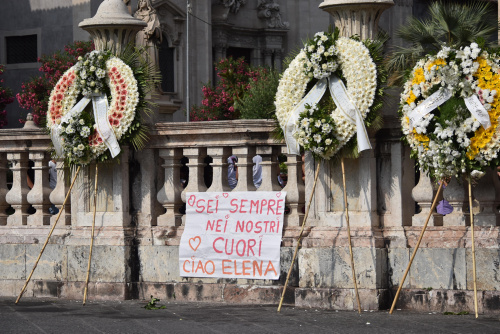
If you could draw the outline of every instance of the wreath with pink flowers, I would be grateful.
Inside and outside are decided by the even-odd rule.
[[[144,98],[159,81],[159,76],[156,70],[135,50],[129,51],[124,58],[112,55],[109,51],[93,51],[80,58],[76,64],[65,72],[57,83],[50,95],[47,116],[47,128],[51,133],[55,154],[63,157],[69,165],[85,165],[95,160],[103,161],[115,157],[121,145],[131,145],[138,150],[143,147],[147,138],[147,127],[142,124],[139,110],[150,111],[151,103]],[[96,104],[99,97],[101,102],[99,112],[96,113]],[[113,152],[111,147],[113,140],[118,148]]]

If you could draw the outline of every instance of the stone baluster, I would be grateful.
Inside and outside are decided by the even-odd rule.
[[[7,224],[7,217],[6,210],[10,207],[6,200],[6,196],[8,192],[7,183],[7,170],[8,170],[7,166],[6,153],[0,153],[0,226]]]
[[[473,186],[473,192],[474,198],[479,202],[480,210],[478,214],[474,214],[474,223],[478,226],[496,226],[497,216],[496,203],[495,199],[496,191],[496,187],[500,183],[496,171],[488,169],[483,177],[478,181],[477,185]]]
[[[284,145],[282,148],[282,153],[287,155],[287,162],[286,162],[288,173],[288,178],[286,186],[282,189],[287,192],[286,200],[286,204],[290,209],[290,213],[284,217],[286,226],[301,226],[305,214],[301,211],[305,201],[305,190],[304,183],[302,179],[302,168],[303,164],[302,157],[294,154],[287,154],[287,149]]]
[[[185,204],[186,200],[186,192],[205,192],[207,188],[204,182],[204,170],[205,164],[204,159],[206,156],[207,149],[205,148],[194,147],[196,148],[184,148],[183,151],[184,156],[188,158],[189,162],[186,164],[189,169],[189,180],[188,184],[181,194],[182,200]],[[185,216],[182,216],[183,222],[185,224]]]
[[[418,214],[415,214],[412,218],[412,226],[423,226],[429,214],[433,199],[435,194],[431,180],[423,170],[420,170],[420,176],[418,184],[413,188],[412,192],[412,196],[415,202],[420,206],[421,210]],[[428,225],[430,226],[434,226],[434,215],[431,215]]]
[[[49,175],[48,171],[49,167],[48,165],[49,157],[45,152],[30,152],[28,158],[34,162],[34,185],[27,195],[27,201],[35,208],[36,212],[28,217],[27,223],[31,226],[35,226],[50,225],[50,219],[51,215],[48,211],[50,204],[49,198],[51,191],[49,184]]]
[[[27,183],[27,171],[29,167],[28,157],[28,153],[7,153],[7,160],[12,163],[13,182],[12,187],[6,196],[6,200],[13,208],[15,212],[7,218],[7,224],[14,226],[27,225],[28,209],[30,205],[27,200],[27,195],[30,190]]]
[[[49,196],[50,202],[56,206],[59,210],[63,210],[60,216],[58,224],[67,225],[71,225],[71,195],[68,199],[63,209],[62,206],[69,190],[71,182],[71,173],[69,167],[65,167],[64,160],[60,159],[56,161],[57,177],[57,182],[56,186],[52,191]],[[57,218],[57,214],[51,217],[50,225],[54,224]]]
[[[157,199],[166,210],[166,214],[160,215],[157,219],[157,226],[167,226],[172,227],[181,225],[182,220],[182,214],[178,211],[182,206],[182,201],[181,196],[182,188],[180,180],[180,166],[181,168],[180,160],[182,157],[182,149],[160,149],[159,156],[164,160],[164,164],[161,166],[164,168],[165,178],[164,184],[157,195]]]
[[[455,177],[452,178],[446,187],[443,192],[443,198],[448,201],[453,208],[453,211],[443,217],[443,226],[466,226],[469,221],[469,215],[464,213],[463,210],[464,203],[468,197],[465,192],[463,184],[459,184],[459,183]]]
[[[227,172],[227,168],[228,164],[226,161],[227,157],[230,156],[231,151],[229,147],[213,147],[207,149],[207,154],[212,157],[213,161],[211,165],[213,169],[213,175],[212,184],[206,192],[226,192],[231,191],[228,181]]]
[[[261,186],[256,191],[281,191],[282,189],[279,183],[277,178],[279,169],[277,158],[278,154],[278,147],[268,146],[260,146],[256,148],[256,153],[262,157],[262,162],[260,163],[262,167],[262,182]]]
[[[243,147],[234,147],[232,153],[238,157],[237,168],[238,166],[238,181],[237,185],[233,190],[234,192],[247,191],[255,191],[256,188],[253,182],[253,158],[256,152],[255,147],[251,146],[247,146]],[[263,185],[265,181],[263,178]]]

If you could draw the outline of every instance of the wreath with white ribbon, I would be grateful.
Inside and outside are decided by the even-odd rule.
[[[66,71],[57,83],[50,95],[47,117],[47,127],[49,128],[56,155],[68,159],[71,164],[84,165],[97,158],[109,149],[112,159],[120,153],[119,141],[129,129],[136,116],[136,108],[139,102],[138,84],[132,69],[119,58],[111,55],[109,52],[93,51],[84,57],[79,59],[78,63]],[[83,111],[92,102],[92,114]],[[107,97],[106,91],[110,93],[111,99]],[[77,102],[79,96],[83,97]]]
[[[308,41],[283,74],[279,84],[275,102],[278,122],[283,130],[289,153],[294,154],[299,154],[301,146],[312,151],[317,156],[328,159],[334,155],[357,133],[358,152],[371,148],[364,120],[371,110],[379,84],[377,80],[377,67],[367,46],[362,42],[354,38],[338,37],[338,30],[333,33],[318,32],[313,39]],[[319,103],[328,88],[332,102],[327,112]],[[313,80],[317,82],[308,90]]]
[[[438,179],[444,179],[469,172],[474,177],[481,177],[486,166],[498,166],[498,153],[500,146],[500,125],[498,121],[500,116],[500,102],[497,94],[500,89],[500,59],[479,48],[475,42],[469,46],[456,51],[444,46],[437,55],[429,55],[419,61],[412,71],[402,93],[400,109],[403,132],[412,149],[413,157],[417,159],[422,168]]]

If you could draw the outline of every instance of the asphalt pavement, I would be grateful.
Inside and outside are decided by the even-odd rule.
[[[90,301],[83,307],[81,301],[24,298],[16,305],[15,298],[9,299],[1,298],[0,303],[0,333],[189,333],[235,333],[239,334],[254,333],[301,333],[308,334],[333,333],[500,333],[500,315],[482,315],[476,320],[473,315],[445,315],[441,313],[420,313],[398,310],[391,315],[386,311],[364,311],[361,315],[356,312],[314,309],[302,309],[284,305],[279,314],[276,306],[251,306],[205,303],[196,303],[158,302],[158,305],[165,305],[165,309],[148,310],[144,308],[146,302],[137,300],[96,302]]]

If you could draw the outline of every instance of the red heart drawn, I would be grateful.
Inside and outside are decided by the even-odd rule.
[[[227,215],[226,214],[225,219],[229,219],[229,217],[231,216]]]
[[[189,239],[189,245],[195,252],[200,245],[201,243],[201,238],[198,236],[194,237]],[[197,240],[197,244],[196,242]],[[193,245],[192,243],[193,241]],[[193,246],[194,245],[196,246]]]
[[[281,196],[281,192],[277,192],[279,193],[276,193],[276,196],[279,198]]]
[[[196,197],[195,195],[191,195],[188,200],[187,202],[189,206],[194,206],[194,205],[196,201]]]
[[[227,198],[229,194],[227,193],[223,193],[223,197],[226,198]]]

